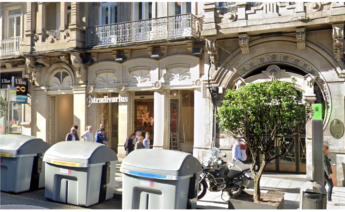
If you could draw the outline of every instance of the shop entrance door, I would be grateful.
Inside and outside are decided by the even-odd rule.
[[[298,128],[298,132],[293,135],[288,135],[281,137],[275,139],[275,150],[272,154],[278,153],[280,156],[276,159],[269,162],[265,167],[265,171],[287,172],[298,173],[306,173],[306,156],[305,133],[305,125],[303,122]]]
[[[145,135],[147,131],[150,133],[150,148],[152,148],[154,142],[153,137],[154,139],[154,126],[153,128],[154,120],[154,103],[153,94],[152,96],[148,95],[150,96],[136,96],[135,102],[134,121],[134,128],[135,132],[137,131],[141,131],[145,139]]]

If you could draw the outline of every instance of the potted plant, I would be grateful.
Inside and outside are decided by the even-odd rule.
[[[260,180],[267,163],[280,156],[274,152],[274,144],[275,138],[279,137],[295,128],[299,124],[305,121],[310,112],[309,108],[303,101],[303,94],[294,87],[296,81],[294,78],[292,83],[276,80],[270,82],[260,83],[253,83],[234,90],[227,90],[224,101],[222,101],[222,106],[218,109],[218,113],[215,115],[221,128],[233,135],[240,135],[245,139],[253,161],[251,168],[254,180],[254,188],[253,199],[254,203],[259,203],[261,199],[260,184]]]

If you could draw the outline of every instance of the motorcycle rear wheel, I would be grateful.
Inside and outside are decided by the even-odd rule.
[[[205,196],[208,186],[207,188],[207,184],[205,180],[203,178],[203,180],[199,182],[199,187],[198,198],[197,198],[198,200],[203,198]]]
[[[236,198],[241,194],[242,190],[241,186],[240,188],[239,186],[236,190],[232,190],[228,191],[228,195],[229,195],[231,199],[235,199]]]

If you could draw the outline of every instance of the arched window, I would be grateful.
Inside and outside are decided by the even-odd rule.
[[[107,2],[109,3],[103,2],[105,3],[101,3],[100,10],[100,16],[99,21],[100,19],[100,25],[104,25],[117,23],[117,3],[113,2]]]
[[[49,83],[50,89],[70,89],[70,88],[72,85],[72,79],[69,73],[63,69],[59,69],[58,71],[53,74],[51,78]]]

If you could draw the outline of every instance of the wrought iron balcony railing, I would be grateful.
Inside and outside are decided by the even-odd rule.
[[[13,38],[2,40],[0,40],[0,58],[3,57],[9,56],[13,56],[20,55],[20,37],[15,37],[17,38]]]
[[[189,37],[199,38],[202,25],[200,20],[192,14],[184,14],[173,16],[160,18],[143,20],[130,22],[127,22],[91,27],[87,29],[87,47],[106,45],[113,45],[126,43],[143,42],[166,39],[177,39]]]

